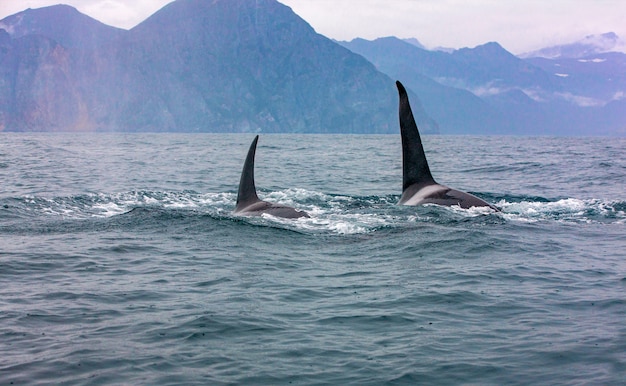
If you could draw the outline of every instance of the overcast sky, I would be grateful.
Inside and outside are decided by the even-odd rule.
[[[453,48],[472,47],[492,41],[497,41],[510,51],[516,54],[556,44],[568,43],[581,39],[587,35],[614,32],[626,41],[626,1],[622,0],[357,0],[280,0],[289,6],[318,32],[328,37],[339,40],[350,40],[357,37],[369,39],[391,35],[403,38],[415,37],[429,48],[440,46]],[[0,0],[0,19],[28,8],[34,8],[61,3],[72,5],[82,12],[107,24],[127,29],[131,28],[172,0]]]

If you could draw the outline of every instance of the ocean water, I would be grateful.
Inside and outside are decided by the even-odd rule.
[[[242,164],[253,135],[173,134],[0,134],[0,139],[0,384],[137,385],[293,384],[298,385],[385,385],[622,384],[626,379],[626,138],[585,138],[427,136],[423,139],[434,177],[440,182],[475,194],[502,209],[502,213],[435,206],[397,207],[401,186],[400,135],[262,135],[257,149],[256,180],[261,198],[309,211],[311,219],[243,218],[232,215]]]

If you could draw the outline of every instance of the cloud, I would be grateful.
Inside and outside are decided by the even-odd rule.
[[[609,103],[614,101],[618,101],[622,100],[626,98],[626,93],[623,91],[618,91],[613,94],[611,98],[607,100],[601,100],[588,97],[585,97],[568,93],[560,93],[556,95],[564,99],[581,107],[599,107],[604,106]]]
[[[573,42],[590,35],[612,31],[626,39],[626,24],[622,18],[626,13],[626,2],[622,0],[550,0],[512,0],[508,1],[494,0],[359,0],[279,0],[289,6],[318,32],[328,37],[339,40],[350,40],[357,37],[369,39],[387,36],[396,36],[402,38],[416,38],[428,47],[472,47],[492,41],[497,41],[506,49],[517,54],[555,45]],[[124,28],[132,28],[172,0],[0,0],[0,19],[28,8],[36,8],[62,3],[74,6],[80,11],[106,24]]]
[[[528,88],[520,90],[526,95],[533,100],[537,102],[546,102],[547,100],[546,96],[544,95],[546,94],[543,90],[539,88],[535,88],[531,89],[529,88]]]
[[[569,93],[556,93],[555,95],[569,102],[582,107],[597,107],[605,105],[605,102],[594,98],[576,95]]]
[[[485,97],[497,95],[510,91],[510,89],[507,89],[494,86],[492,81],[492,83],[487,84],[480,87],[477,87],[470,90],[472,93],[480,97]]]
[[[612,101],[618,101],[626,98],[626,93],[623,91],[619,91],[613,94]]]
[[[352,0],[280,0],[290,6],[319,32],[334,39],[349,40],[358,37],[369,39],[391,35],[403,38],[415,37],[429,47],[441,46],[458,48],[475,46],[491,41],[497,41],[510,52],[519,53],[579,40],[585,36],[612,31],[626,37],[626,25],[623,21],[623,16],[626,12],[626,2],[619,0],[580,1],[562,0],[514,0],[510,1],[490,0],[364,0],[357,3]]]
[[[132,1],[124,0],[23,0],[19,1],[0,1],[0,19],[5,17],[22,11],[28,8],[39,8],[53,5],[61,3],[73,6],[81,12],[106,24],[122,28],[128,29],[133,27],[173,0],[136,0]]]
[[[82,1],[79,10],[107,24],[122,28],[129,29],[135,26],[144,20],[167,4],[172,0],[137,0],[133,1],[115,0],[92,0],[83,4]]]

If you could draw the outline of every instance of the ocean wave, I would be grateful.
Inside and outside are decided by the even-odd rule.
[[[542,221],[576,222],[591,223],[601,223],[614,222],[623,224],[626,220],[626,213],[623,201],[608,201],[596,199],[590,199],[584,200],[572,198],[566,198],[553,201],[531,201],[523,200],[516,202],[501,201],[497,205],[502,208],[504,214],[507,219],[531,222]]]
[[[52,218],[68,220],[106,219],[128,213],[136,209],[167,211],[177,211],[178,215],[187,216],[208,215],[218,219],[242,219],[243,223],[277,226],[304,232],[346,235],[368,233],[389,228],[409,227],[417,223],[453,224],[458,222],[491,220],[496,221],[532,222],[545,221],[596,223],[615,223],[622,224],[626,222],[626,202],[569,198],[552,200],[536,197],[503,197],[496,204],[503,212],[495,212],[488,208],[463,209],[459,207],[444,207],[433,205],[426,205],[419,207],[396,206],[398,196],[357,196],[335,195],[301,189],[287,189],[260,193],[260,198],[306,210],[312,217],[295,220],[277,218],[267,214],[256,218],[242,218],[232,214],[237,195],[229,192],[209,193],[199,193],[192,191],[132,191],[109,194],[93,193],[75,196],[50,198],[30,196],[4,199],[0,202],[0,217],[9,222],[35,218],[40,219]]]

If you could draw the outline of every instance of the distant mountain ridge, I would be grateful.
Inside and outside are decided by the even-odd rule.
[[[439,124],[442,133],[574,135],[623,135],[626,131],[626,54],[615,52],[574,59],[519,58],[508,52],[497,43],[493,42],[471,48],[465,48],[449,52],[425,50],[393,36],[370,41],[359,39],[340,43],[374,63],[378,69],[391,77],[400,79],[419,95],[425,108]]]
[[[178,0],[167,5],[129,32],[106,26],[67,6],[57,6],[25,11],[1,20],[4,31],[0,31],[0,99],[0,129],[23,131],[179,131],[240,132],[296,132],[397,133],[397,105],[393,80],[378,71],[366,60],[317,33],[287,7],[273,0]],[[426,131],[437,132],[437,124],[421,109],[418,96],[414,95],[421,122]]]

